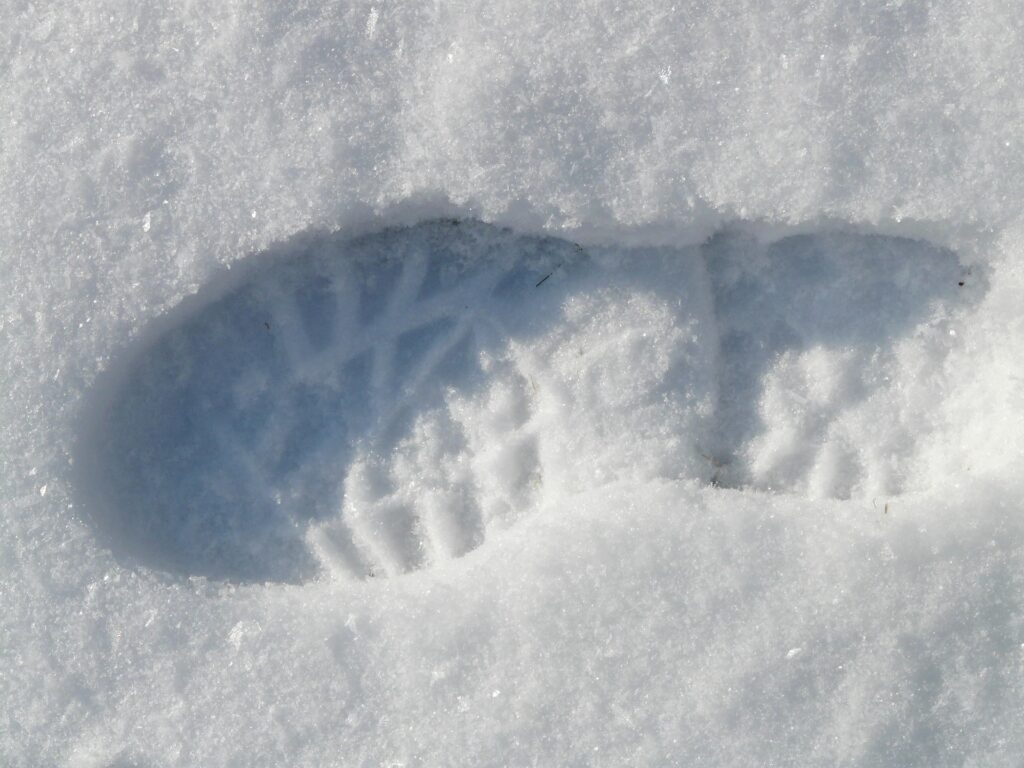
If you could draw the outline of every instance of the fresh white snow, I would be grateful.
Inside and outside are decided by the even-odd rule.
[[[1024,757],[1024,218],[1024,14],[1013,2],[887,2],[397,3],[284,1],[36,4],[15,0],[0,8],[0,760],[4,766],[694,766],[699,765],[1016,766]]]

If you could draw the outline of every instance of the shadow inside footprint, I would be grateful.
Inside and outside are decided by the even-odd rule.
[[[817,470],[830,419],[844,404],[868,398],[874,383],[848,373],[927,316],[930,302],[952,299],[961,270],[953,254],[926,244],[892,238],[839,235],[792,236],[765,248],[737,233],[721,233],[703,246],[669,249],[585,249],[565,240],[523,236],[476,222],[441,221],[385,231],[354,240],[335,233],[300,236],[256,260],[231,286],[210,288],[158,321],[96,386],[75,457],[84,505],[98,534],[123,561],[174,573],[243,582],[303,582],[324,569],[339,577],[361,578],[400,574],[459,557],[551,500],[618,479],[645,482],[657,477],[794,489]],[[786,439],[765,447],[765,392],[772,388],[818,403]],[[815,365],[817,348],[828,350],[818,380],[846,376],[822,396],[812,369],[805,390],[787,379],[778,361],[795,353],[799,370]],[[850,483],[834,472],[817,484],[833,496],[850,492]]]

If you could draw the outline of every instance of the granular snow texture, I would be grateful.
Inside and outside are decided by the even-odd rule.
[[[0,8],[0,764],[18,767],[155,768],[166,766],[1019,766],[1024,758],[1024,259],[1024,13],[1011,1],[532,2],[72,2],[50,5],[14,0]]]

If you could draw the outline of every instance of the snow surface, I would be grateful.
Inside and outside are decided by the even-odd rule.
[[[13,0],[0,8],[0,764],[86,768],[181,766],[1019,765],[1024,758],[1024,254],[1024,28],[1024,15],[1014,2],[757,2],[531,3],[86,2],[46,5]]]

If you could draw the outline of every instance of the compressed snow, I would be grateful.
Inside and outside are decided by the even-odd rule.
[[[15,0],[0,9],[0,720],[0,763],[13,766],[742,765],[1019,765],[1024,755],[1024,540],[1021,469],[1024,452],[1024,225],[1018,212],[1024,195],[1024,17],[1013,3],[765,2],[603,4],[242,2],[32,4]]]

